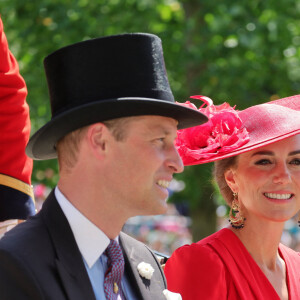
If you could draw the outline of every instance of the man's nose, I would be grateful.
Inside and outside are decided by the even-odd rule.
[[[170,150],[170,156],[168,159],[168,167],[172,169],[174,173],[179,173],[183,172],[184,168],[184,166],[181,158],[175,146],[173,146]]]

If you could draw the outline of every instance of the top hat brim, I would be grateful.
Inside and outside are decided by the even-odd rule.
[[[54,117],[45,125],[41,128],[31,137],[26,149],[26,154],[31,158],[39,160],[53,159],[57,157],[55,146],[60,139],[71,132],[82,127],[95,123],[114,119],[124,117],[147,115],[155,115],[169,117],[178,121],[178,129],[182,129],[203,124],[207,121],[207,117],[198,111],[175,103],[146,98],[133,98],[128,97],[124,98],[118,98],[92,102],[84,105],[81,105],[61,113]]]

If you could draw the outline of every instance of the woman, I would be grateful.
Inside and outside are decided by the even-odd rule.
[[[298,95],[251,107],[240,112],[236,112],[227,104],[215,107],[210,99],[204,98],[209,107],[199,109],[210,117],[209,123],[187,130],[179,130],[177,145],[185,165],[193,165],[215,161],[215,179],[224,198],[231,208],[230,213],[230,226],[194,244],[181,247],[175,251],[165,266],[165,273],[170,291],[180,293],[183,299],[219,299],[262,299],[266,300],[287,299],[293,300],[300,299],[300,254],[280,244],[284,223],[300,211],[300,95]],[[204,100],[200,95],[195,97]]]

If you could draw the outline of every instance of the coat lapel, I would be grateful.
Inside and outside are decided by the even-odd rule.
[[[68,222],[59,205],[52,191],[43,206],[41,213],[47,227],[55,249],[57,254],[56,263],[57,268],[62,284],[69,300],[95,300],[94,293],[81,255]]]
[[[126,274],[129,278],[131,285],[136,292],[137,299],[150,300],[165,300],[165,296],[163,294],[163,290],[166,289],[166,281],[162,270],[159,263],[156,259],[152,251],[145,245],[132,238],[125,234],[121,232],[120,235],[120,244],[123,250],[124,255],[125,259],[125,270]],[[138,263],[145,262],[151,264],[155,271],[154,272],[152,278],[148,280],[140,276],[137,269]]]

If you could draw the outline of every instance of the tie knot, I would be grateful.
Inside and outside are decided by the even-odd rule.
[[[122,250],[119,244],[114,240],[110,240],[110,244],[108,246],[106,250],[107,251],[107,255],[111,262],[113,263],[117,261],[124,261]]]

